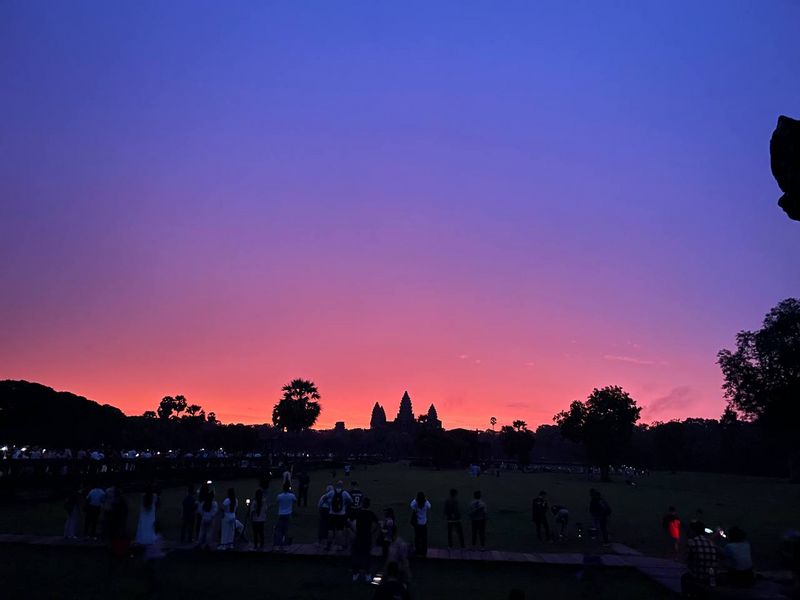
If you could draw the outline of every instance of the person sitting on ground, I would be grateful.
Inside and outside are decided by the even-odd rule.
[[[353,582],[357,581],[361,575],[368,584],[372,579],[370,568],[370,560],[375,530],[378,523],[377,517],[370,509],[370,498],[363,497],[360,508],[354,512],[353,518],[355,535],[353,541],[352,552]]]
[[[539,541],[543,541],[542,536],[542,531],[544,531],[544,541],[548,541],[551,535],[547,516],[548,508],[547,494],[543,489],[539,494],[532,502],[532,520],[535,525],[537,538]]]
[[[457,534],[461,548],[465,548],[463,530],[461,522],[461,517],[460,508],[457,497],[458,493],[456,489],[451,489],[449,493],[449,497],[444,504],[444,512],[447,522],[447,526],[448,548],[453,549],[453,532]]]
[[[407,586],[401,579],[401,575],[400,568],[397,562],[392,561],[387,563],[385,575],[374,596],[374,600],[409,600],[410,597]]]
[[[725,583],[739,587],[746,587],[752,585],[754,581],[754,574],[750,543],[747,540],[745,532],[740,527],[732,527],[728,533],[727,542],[723,546],[721,551],[723,563],[727,569],[724,579]]]
[[[662,526],[668,537],[670,542],[671,548],[676,558],[679,556],[680,544],[680,529],[681,523],[678,517],[674,506],[669,506],[667,514],[662,518]]]
[[[713,542],[706,535],[704,522],[695,520],[691,522],[689,530],[690,537],[687,543],[687,566],[688,572],[682,576],[681,581],[682,593],[686,595],[696,593],[701,586],[706,586],[716,579],[718,567],[717,560],[717,549]]]
[[[473,495],[473,499],[469,506],[469,517],[471,522],[472,548],[475,549],[479,541],[480,545],[480,550],[484,552],[486,544],[485,540],[486,534],[487,506],[482,499],[482,494],[480,490],[476,490]]]

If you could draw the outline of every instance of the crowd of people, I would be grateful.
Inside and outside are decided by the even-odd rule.
[[[435,504],[421,490],[408,503],[408,517],[413,533],[413,543],[406,543],[399,534],[397,517],[392,506],[383,507],[380,518],[373,510],[372,501],[354,479],[346,486],[341,479],[327,486],[316,502],[318,519],[317,542],[321,551],[350,552],[353,581],[374,581],[373,548],[380,548],[381,566],[377,571],[381,586],[403,587],[408,583],[410,557],[426,557],[428,551],[428,530]],[[181,503],[180,543],[204,550],[226,550],[248,547],[255,551],[268,550],[266,524],[272,522],[271,550],[283,553],[292,542],[291,525],[296,506],[308,506],[310,476],[306,471],[287,468],[283,475],[278,493],[269,494],[270,477],[262,478],[251,496],[242,501],[233,487],[219,497],[211,480],[199,486],[189,485]],[[145,558],[151,561],[163,557],[163,538],[159,521],[160,493],[151,486],[140,497],[135,534],[129,539],[127,529],[128,501],[120,488],[113,485],[107,488],[91,487],[72,493],[65,503],[66,517],[64,535],[68,538],[106,539],[116,551],[125,552],[130,544],[142,547]],[[726,531],[707,529],[697,513],[687,528],[683,527],[675,507],[670,506],[661,521],[669,551],[676,559],[681,557],[681,537],[687,537],[685,548],[688,571],[682,582],[688,594],[704,587],[725,584],[743,586],[751,584],[754,578],[749,544],[743,531],[737,527]],[[586,536],[608,545],[611,507],[599,491],[593,488],[589,490],[588,508],[591,524],[586,532],[580,522],[570,526],[570,511],[564,504],[550,501],[547,491],[541,490],[531,503],[531,519],[537,540],[556,543],[572,536],[579,538]],[[446,527],[448,548],[467,548],[462,517],[468,519],[471,546],[474,551],[485,551],[489,509],[480,489],[473,490],[469,502],[462,506],[458,489],[452,488],[441,504],[442,523]]]

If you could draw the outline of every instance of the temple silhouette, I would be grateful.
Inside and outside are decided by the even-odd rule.
[[[376,402],[373,407],[370,422],[370,429],[380,429],[389,427],[401,431],[405,431],[409,432],[420,426],[424,426],[442,429],[442,423],[439,419],[435,406],[431,404],[427,412],[415,418],[411,398],[406,390],[401,399],[395,419],[391,422],[387,421],[385,409],[380,403]]]

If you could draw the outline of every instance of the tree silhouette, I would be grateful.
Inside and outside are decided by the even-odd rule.
[[[160,402],[157,411],[158,417],[165,420],[172,417],[177,418],[179,414],[185,410],[187,406],[186,398],[182,395],[176,395],[175,397],[165,396]]]
[[[790,461],[790,474],[793,480],[800,480],[799,456],[800,452],[797,429],[800,418],[800,299],[789,298],[782,301],[768,312],[763,321],[762,328],[757,331],[740,331],[736,337],[736,352],[724,349],[719,352],[718,359],[724,378],[723,388],[729,408],[747,418],[758,422],[784,442]]]
[[[603,481],[609,481],[610,466],[620,459],[624,451],[629,447],[633,431],[641,410],[633,399],[619,386],[611,386],[594,390],[585,402],[575,401],[571,404],[569,411],[563,411],[554,416],[554,421],[559,425],[562,436],[572,441],[583,443],[589,460],[600,469]]]
[[[497,423],[497,419],[495,416],[491,416],[493,417],[490,417],[490,425],[491,425],[493,432]]]
[[[272,419],[275,427],[288,431],[301,431],[310,428],[316,421],[321,411],[319,401],[320,395],[314,383],[309,380],[295,379],[282,388],[283,398],[274,406]]]
[[[156,419],[157,415],[155,411],[145,411],[141,416],[147,419]]]
[[[530,463],[530,453],[534,446],[535,440],[533,432],[529,431],[524,421],[517,420],[513,422],[512,426],[502,426],[500,432],[500,442],[505,453],[516,458],[523,467]]]

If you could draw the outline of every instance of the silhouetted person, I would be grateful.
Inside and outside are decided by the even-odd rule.
[[[180,539],[181,543],[191,543],[193,539],[193,532],[195,525],[198,504],[194,486],[188,484],[186,495],[182,502],[182,523]]]
[[[593,519],[593,525],[595,529],[599,531],[603,544],[608,544],[608,519],[611,513],[611,509],[609,505],[602,496],[599,491],[595,489],[590,489],[590,501],[589,512]]]
[[[380,533],[379,542],[382,552],[382,557],[385,563],[388,557],[389,547],[396,537],[397,531],[397,525],[394,510],[390,507],[384,508],[383,518],[380,523]]]
[[[255,497],[250,506],[250,519],[253,532],[253,546],[255,550],[263,550],[265,542],[265,526],[267,518],[267,503],[264,498],[264,493],[262,489],[258,488],[255,493]]]
[[[332,529],[330,523],[331,494],[333,491],[333,485],[328,485],[325,492],[321,496],[318,502],[318,542],[321,547],[324,544],[326,550],[329,550],[331,542],[329,532]]]
[[[155,531],[156,513],[158,504],[158,497],[149,485],[143,494],[140,509],[135,540],[137,544],[144,546],[152,544],[156,534]]]
[[[431,508],[431,504],[426,498],[424,493],[420,491],[410,505],[412,512],[411,522],[414,529],[415,536],[414,541],[414,554],[421,557],[427,556],[428,544],[428,513]]]
[[[284,481],[283,488],[283,492],[278,494],[276,499],[277,503],[278,516],[274,531],[273,544],[278,550],[283,550],[287,544],[291,543],[289,536],[289,527],[295,503],[297,499],[294,493],[292,493],[290,483]]]
[[[461,514],[457,496],[458,493],[456,489],[451,489],[448,498],[444,504],[444,513],[447,523],[448,547],[452,549],[453,545],[453,532],[457,534],[461,548],[465,548],[463,530],[461,520]]]
[[[97,539],[97,527],[105,497],[105,491],[101,488],[96,486],[89,491],[86,497],[85,519],[84,528],[84,536],[89,537],[93,539]]]
[[[551,534],[548,521],[548,509],[549,507],[546,492],[542,490],[537,497],[532,500],[532,521],[535,524],[537,539],[542,542],[542,530],[544,530],[544,541],[550,540]]]
[[[210,549],[212,532],[214,520],[218,512],[218,504],[215,500],[213,491],[209,489],[205,494],[204,499],[200,504],[198,508],[198,512],[200,519],[200,526],[197,541],[198,539],[197,547],[203,549]]]
[[[79,534],[81,509],[80,511],[81,501],[81,494],[80,490],[76,490],[68,495],[64,503],[64,508],[66,512],[66,519],[64,529],[64,537],[68,539],[76,539]]]
[[[234,488],[229,488],[227,495],[222,504],[222,518],[220,528],[220,540],[219,549],[233,549],[235,540],[236,528],[236,514],[238,507],[238,500],[236,496]]]
[[[752,585],[755,579],[750,545],[743,530],[738,527],[732,527],[727,535],[727,542],[723,546],[721,552],[726,570],[724,581],[732,586],[745,587]]]
[[[197,496],[197,501],[198,507],[195,520],[195,534],[199,539],[202,515],[199,507],[203,504],[208,496],[212,494],[211,487],[207,481],[200,486]]]
[[[362,498],[360,508],[356,510],[353,516],[355,533],[353,541],[352,550],[353,582],[357,581],[360,576],[364,576],[366,582],[371,582],[370,567],[370,559],[374,536],[374,532],[378,524],[378,520],[376,516],[370,509],[370,501],[368,497]]]
[[[469,516],[471,523],[472,544],[473,550],[479,542],[481,551],[485,550],[486,542],[486,524],[488,513],[486,504],[482,499],[482,494],[480,490],[476,490],[473,495],[473,499],[469,506]]]
[[[298,506],[308,507],[308,494],[310,486],[310,477],[304,468],[298,475]]]
[[[682,593],[687,594],[702,593],[702,586],[707,586],[716,580],[718,567],[717,558],[717,550],[714,543],[706,536],[704,522],[695,520],[691,522],[689,529],[689,539],[687,543],[687,564],[688,572],[683,575],[681,579]]]
[[[662,526],[669,539],[671,548],[676,558],[679,556],[681,523],[674,506],[669,506],[666,514],[662,520]]]

